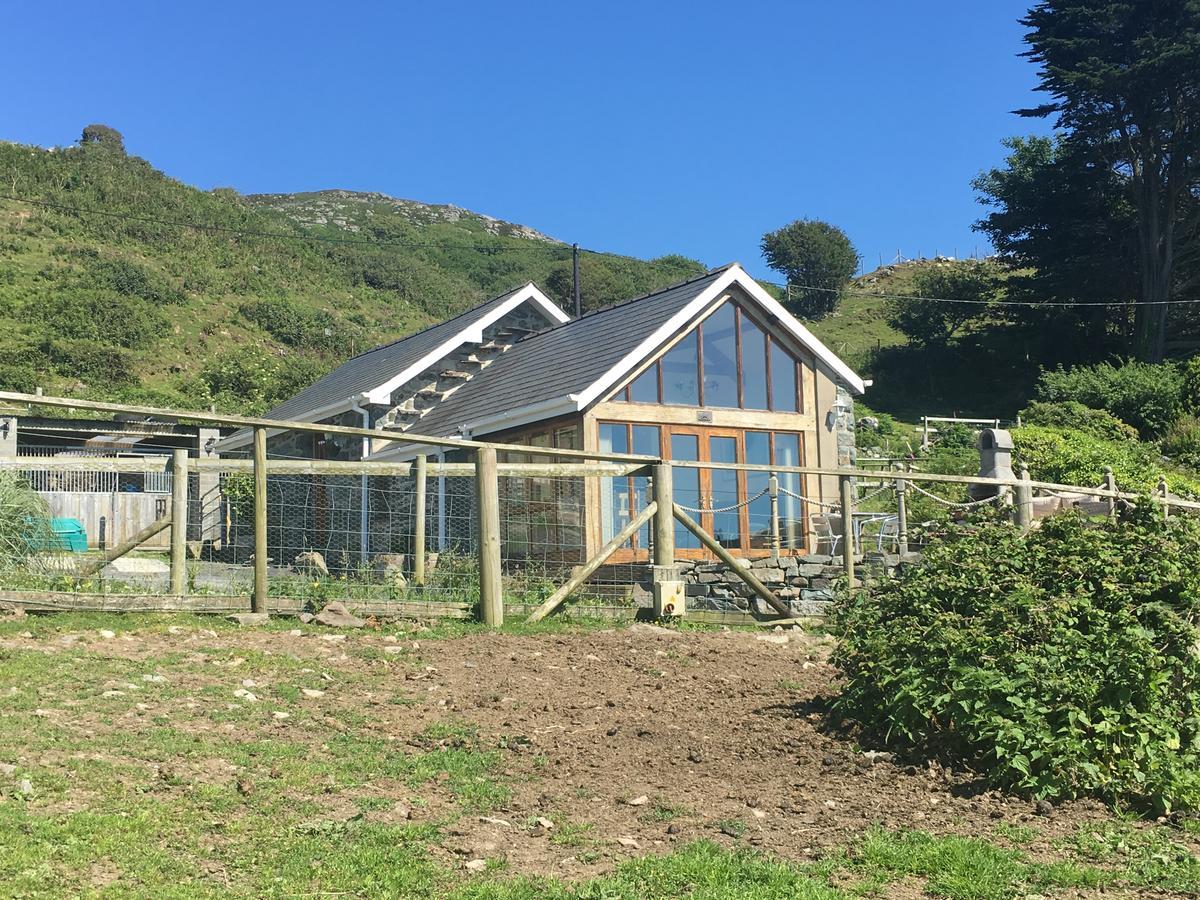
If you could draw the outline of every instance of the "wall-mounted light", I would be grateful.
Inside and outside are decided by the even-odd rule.
[[[10,434],[11,426],[11,420],[6,418],[7,419],[0,420],[0,438],[7,440]]]
[[[210,436],[206,441],[203,447],[204,452],[208,455],[211,455],[214,451],[216,445],[216,441],[215,437]]]

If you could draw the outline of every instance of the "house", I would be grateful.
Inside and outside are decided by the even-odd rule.
[[[679,461],[834,467],[853,463],[853,396],[864,392],[864,381],[735,263],[679,284],[571,319],[531,283],[493,299],[442,324],[355,357],[266,415],[272,418],[333,423],[432,437],[462,437],[548,447],[645,454]],[[516,516],[506,517],[506,552],[536,555],[550,546],[592,552],[621,529],[645,502],[646,478],[584,479],[568,490],[546,478],[508,486],[508,500],[540,508],[525,524]],[[746,557],[769,553],[770,500],[765,493],[769,473],[712,468],[676,468],[674,494],[724,546]],[[452,461],[460,452],[413,442],[345,439],[290,433],[269,439],[269,453],[339,459],[404,459],[423,452]],[[837,479],[781,473],[780,517],[782,550],[796,553],[811,545],[811,517],[820,507],[803,501],[837,502]],[[676,545],[681,557],[704,555],[693,535],[680,530]],[[641,534],[623,554],[629,560],[648,559],[647,534]],[[439,485],[438,542],[446,541],[446,485]],[[226,447],[245,446],[250,436],[241,433],[226,441]]]

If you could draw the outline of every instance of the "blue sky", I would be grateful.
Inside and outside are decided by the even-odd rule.
[[[128,148],[185,183],[255,192],[349,188],[459,205],[524,224],[587,247],[649,257],[677,251],[714,266],[737,258],[758,275],[769,275],[757,247],[762,234],[801,216],[826,219],[846,229],[869,267],[896,255],[986,252],[986,245],[969,227],[980,211],[969,185],[972,176],[1002,160],[1001,137],[1049,129],[1010,112],[1033,101],[1034,67],[1021,58],[1020,0],[831,3],[795,2],[393,3],[88,3],[11,4],[6,12],[0,139],[45,145],[70,143],[87,122],[100,121],[124,131]]]

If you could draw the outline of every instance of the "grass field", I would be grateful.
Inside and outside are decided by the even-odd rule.
[[[0,619],[0,895],[17,897],[100,896],[206,897],[321,896],[512,898],[819,898],[869,895],[992,898],[1110,891],[1182,897],[1200,891],[1200,868],[1189,826],[1146,825],[1085,806],[1038,818],[1017,798],[968,798],[952,783],[828,762],[858,754],[791,713],[830,684],[820,636],[800,635],[783,647],[748,633],[613,627],[560,621],[488,634],[470,623],[425,629],[396,625],[341,634],[278,620],[264,629],[242,629],[211,617],[67,615]]]

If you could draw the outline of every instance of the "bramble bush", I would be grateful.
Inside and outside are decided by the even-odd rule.
[[[1161,476],[1166,476],[1171,492],[1186,497],[1200,497],[1200,481],[1193,476],[1165,467],[1154,444],[1131,441],[1108,441],[1080,431],[1033,426],[1025,426],[1012,432],[1017,459],[1027,464],[1037,479],[1071,485],[1100,486],[1104,467],[1112,466],[1119,489],[1134,492],[1152,492]]]
[[[841,641],[834,659],[844,679],[836,710],[861,724],[870,737],[897,748],[931,754],[976,768],[994,786],[1044,798],[1091,796],[1144,810],[1164,811],[1200,808],[1200,589],[1200,520],[1181,516],[1165,521],[1148,502],[1135,508],[1127,521],[1096,524],[1072,514],[1052,517],[1026,536],[1010,524],[994,523],[962,530],[928,549],[922,565],[850,597],[837,614]]]
[[[1185,410],[1186,377],[1178,366],[1168,363],[1158,365],[1133,361],[1118,365],[1104,363],[1043,372],[1038,385],[1039,400],[1055,402],[1076,401],[1090,408],[1106,410],[1120,420],[1134,426],[1145,439],[1158,438],[1165,434]]]
[[[1116,441],[1138,441],[1137,430],[1105,410],[1091,408],[1076,400],[1055,401],[1034,401],[1019,414],[1023,424],[1079,431],[1103,440]]]
[[[1163,454],[1175,462],[1193,469],[1200,470],[1200,420],[1195,416],[1184,416],[1176,422],[1162,440],[1161,447]]]

